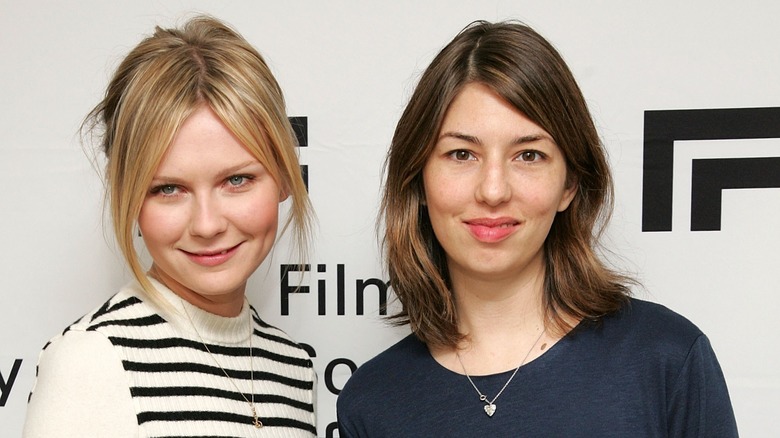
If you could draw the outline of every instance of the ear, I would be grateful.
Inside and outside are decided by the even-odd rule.
[[[577,192],[578,187],[577,180],[575,179],[572,181],[567,181],[568,187],[565,188],[558,206],[557,212],[562,212],[567,209],[574,198]]]
[[[420,206],[427,208],[427,194],[424,181],[424,177],[423,177],[419,187],[419,190],[417,190],[418,196],[418,201]],[[420,175],[422,176],[422,172]]]
[[[286,189],[282,188],[279,193],[279,203],[281,203],[288,199],[289,195],[288,191]]]
[[[280,174],[278,180],[275,180],[279,190],[279,203],[281,203],[288,199],[291,193],[290,184],[285,176]]]

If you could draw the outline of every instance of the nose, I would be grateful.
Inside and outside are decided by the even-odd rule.
[[[508,171],[504,163],[485,163],[482,168],[480,174],[480,180],[475,195],[478,202],[484,203],[490,206],[496,206],[508,201],[511,197],[512,193]]]
[[[190,222],[190,233],[194,236],[205,238],[213,238],[226,230],[228,221],[224,214],[222,206],[219,199],[209,195],[204,195],[198,197],[194,200]]]

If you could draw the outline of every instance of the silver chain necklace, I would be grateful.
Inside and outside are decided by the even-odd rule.
[[[254,370],[253,345],[252,341],[253,335],[251,316],[251,310],[245,299],[248,310],[249,341],[250,363],[251,397],[251,401],[238,387],[232,378],[228,374],[208,347],[204,341],[197,328],[192,320],[182,299],[182,307],[191,325],[203,346],[220,369],[236,390],[249,405],[251,409],[253,420],[252,424],[258,429],[263,427],[263,423],[258,417],[254,400],[254,379],[253,372]]]
[[[531,346],[520,363],[500,390],[492,400],[488,400],[487,396],[482,393],[475,384],[466,370],[459,353],[456,349],[456,356],[468,380],[479,395],[479,400],[487,404],[483,408],[486,414],[491,418],[494,414],[497,407],[495,402],[508,386],[520,369],[525,363],[534,347],[542,337],[546,330],[544,328],[538,337]]]

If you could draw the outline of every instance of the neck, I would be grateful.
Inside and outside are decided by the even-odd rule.
[[[455,297],[458,319],[458,325],[461,332],[466,335],[469,343],[478,343],[485,338],[493,340],[516,337],[528,332],[537,333],[544,324],[545,316],[543,301],[544,269],[538,269],[534,274],[499,280],[483,279],[456,275],[452,275],[452,286]]]
[[[458,352],[468,372],[474,375],[492,374],[515,369],[523,360],[532,361],[558,340],[545,331],[546,312],[543,303],[544,269],[541,265],[538,269],[527,270],[524,274],[502,279],[482,278],[451,272],[452,288],[455,297],[459,329],[466,337],[456,349],[430,349],[434,357],[444,367],[462,374],[462,368],[455,353]]]
[[[162,283],[174,293],[189,303],[203,310],[216,315],[226,317],[234,317],[240,314],[244,304],[245,298],[243,289],[235,291],[231,293],[215,295],[203,295],[198,293],[183,286],[169,277],[161,270],[158,269],[154,263],[148,272],[149,276]]]
[[[244,295],[237,296],[227,300],[222,297],[211,297],[199,295],[195,293],[187,293],[188,291],[181,293],[175,290],[174,292],[186,301],[195,306],[208,312],[219,316],[228,317],[235,317],[240,315],[244,302]]]

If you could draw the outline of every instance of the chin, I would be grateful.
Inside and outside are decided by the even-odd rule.
[[[213,278],[206,281],[194,283],[187,287],[194,292],[205,297],[215,297],[233,294],[246,288],[246,280],[242,281],[231,281],[217,278]]]

